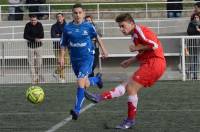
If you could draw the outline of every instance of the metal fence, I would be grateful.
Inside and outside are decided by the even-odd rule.
[[[158,34],[163,34],[178,33],[182,33],[186,32],[188,23],[189,23],[189,19],[187,18],[178,18],[176,19],[155,20],[136,20],[136,23],[139,23],[144,25],[148,25],[152,30]],[[11,23],[12,26],[7,26],[8,23],[2,24],[2,26],[0,26],[0,39],[8,39],[6,38],[13,39],[18,39],[23,38],[24,29],[26,22],[22,23],[21,21],[20,23],[14,22],[15,23]],[[122,34],[119,30],[119,28],[117,24],[114,20],[108,20],[104,21],[95,21],[95,23],[97,26],[101,31],[103,36],[106,37],[118,37],[122,36]],[[55,22],[53,20],[51,23],[47,23],[43,24],[45,34],[45,38],[50,38],[50,31],[52,24],[50,24]]]
[[[29,47],[28,47],[26,41],[22,39],[18,39],[14,40],[0,40],[0,84],[5,83],[7,84],[12,83],[45,83],[74,82],[75,78],[69,61],[69,56],[66,56],[66,62],[65,67],[64,69],[60,68],[58,63],[59,51],[57,47],[55,46],[59,44],[59,41],[50,39],[42,40],[42,43],[36,43],[34,43],[40,47],[35,48]]]
[[[192,38],[185,39],[184,46],[185,44],[184,50],[185,56],[184,54],[185,62],[185,79],[191,80],[195,80],[200,79],[199,76],[200,78],[200,40],[198,36],[198,38],[196,37],[190,37]]]
[[[33,52],[31,48],[27,47],[27,41],[20,39],[2,39],[0,42],[0,84],[21,83],[33,83],[35,82],[33,74],[37,74],[43,76],[38,80],[40,84],[41,83],[58,83],[63,81],[58,78],[54,73],[58,66],[58,56],[54,53],[57,51],[54,46],[58,39],[42,39],[42,46],[38,49],[41,54],[42,62],[38,64],[37,62],[30,61],[30,54],[34,54],[35,61],[37,61],[37,54]],[[163,44],[164,48],[165,56],[174,58],[173,63],[178,61],[180,68],[176,73],[181,74],[181,80],[200,80],[200,47],[200,42],[199,44],[200,37],[196,36],[161,36],[159,37]],[[109,64],[115,64],[113,63],[117,58],[121,58],[133,56],[137,55],[130,52],[127,52],[128,46],[131,42],[130,37],[103,37],[105,45],[109,52],[109,58],[112,58]],[[69,62],[69,58],[67,56],[68,62],[65,67],[64,72],[64,77],[66,82],[74,82],[76,79],[73,73],[71,66]],[[113,73],[115,68],[113,68],[109,71],[104,71],[106,66],[100,58],[100,68],[102,72],[106,74]],[[36,68],[34,73],[32,68]],[[116,65],[110,65],[113,67],[116,67]],[[38,73],[37,68],[40,68]],[[166,74],[168,74],[169,70],[168,69]],[[188,49],[189,55],[187,52]]]
[[[125,12],[129,12],[130,13],[138,18],[166,18],[167,16],[166,4],[167,2],[131,2],[127,3],[83,3],[85,6],[87,10],[86,10],[88,14],[93,14],[94,17],[99,20],[104,19],[113,19],[117,14]],[[50,21],[52,17],[55,17],[55,14],[59,12],[64,12],[67,18],[71,18],[71,7],[73,4],[66,3],[64,4],[21,4],[15,5],[15,7],[19,7],[23,9],[23,12],[19,13],[12,13],[14,14],[22,14],[27,15],[31,13],[29,12],[28,11],[28,7],[38,6],[39,9],[41,9],[39,13],[41,14],[48,14],[48,18]],[[183,1],[184,9],[180,11],[182,11],[182,16],[190,16],[191,12],[192,12],[192,8],[195,1]],[[14,5],[0,5],[0,20],[4,20],[7,15],[12,14],[8,12],[8,8],[12,7]],[[170,3],[179,3],[177,2],[169,2]],[[39,12],[30,12],[33,13],[37,13]]]

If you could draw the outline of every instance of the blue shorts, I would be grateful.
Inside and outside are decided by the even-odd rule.
[[[73,70],[75,74],[77,77],[78,78],[83,78],[89,75],[90,73],[91,75],[93,63],[94,57],[90,57],[90,58],[79,60],[71,61]]]

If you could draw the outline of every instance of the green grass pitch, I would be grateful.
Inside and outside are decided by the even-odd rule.
[[[125,132],[196,132],[200,131],[200,82],[164,81],[160,81],[150,88],[144,90],[139,93],[139,98],[137,118],[136,126]],[[55,84],[50,84],[46,85],[41,85],[45,92],[46,96],[44,103],[39,105],[32,104],[25,99],[25,91],[31,85],[0,85],[0,132],[45,132],[51,129],[53,126],[62,121],[69,116],[69,111],[73,106],[75,99],[76,85],[74,84],[61,85]],[[58,128],[55,132],[121,132],[113,128],[126,117],[127,108],[126,104],[127,100],[127,96],[123,96],[109,101],[102,102],[88,109],[82,113],[77,121],[70,121]],[[111,89],[119,83],[114,82],[112,83],[105,83],[105,89]],[[88,90],[95,92],[99,92],[103,91],[93,87]],[[85,100],[84,107],[91,103]]]

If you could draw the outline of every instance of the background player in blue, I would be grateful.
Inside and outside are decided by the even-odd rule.
[[[100,89],[102,86],[102,82],[101,77],[98,73],[97,76],[88,78],[88,75],[91,73],[92,69],[93,62],[94,56],[94,46],[93,46],[91,38],[92,38],[96,37],[102,52],[101,51],[102,57],[107,57],[107,52],[102,41],[98,35],[94,27],[89,22],[85,21],[84,22],[85,12],[81,4],[75,4],[72,9],[72,11],[73,21],[65,25],[63,33],[61,40],[61,48],[60,65],[64,67],[64,63],[65,49],[68,48],[72,65],[74,72],[77,77],[77,82],[78,86],[77,90],[75,106],[74,107],[70,112],[71,116],[72,114],[72,119],[77,120],[84,100],[84,96],[85,88],[86,88],[92,85],[97,85]]]

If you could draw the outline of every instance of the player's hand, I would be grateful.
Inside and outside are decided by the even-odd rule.
[[[186,47],[185,49],[185,55],[188,56],[190,55],[189,51]]]
[[[101,54],[103,59],[108,57],[108,52],[107,51],[103,51]]]
[[[128,59],[123,61],[119,64],[124,68],[125,68],[129,67],[132,63],[132,61],[130,61],[130,59]]]
[[[130,45],[129,47],[129,51],[132,52],[138,51],[137,50],[137,49],[135,45]]]
[[[61,37],[61,34],[56,34],[57,37]]]
[[[36,37],[35,42],[40,42],[41,40],[37,38]]]

